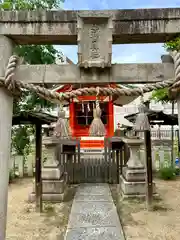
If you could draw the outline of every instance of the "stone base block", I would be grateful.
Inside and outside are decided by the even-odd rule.
[[[53,166],[49,167],[44,167],[42,170],[42,179],[60,179],[64,171],[63,170],[63,169],[56,167],[52,167]]]
[[[123,198],[136,197],[145,197],[146,195],[146,183],[145,181],[141,182],[129,182],[125,180],[123,176],[121,176],[120,179],[120,189],[119,189],[121,193]],[[155,182],[154,184],[153,182],[153,191],[155,195],[156,193]]]
[[[45,201],[56,202],[60,202],[64,201],[64,195],[66,194],[67,190],[67,174],[65,173],[63,173],[60,178],[61,179],[42,179],[42,200]],[[34,202],[35,200],[35,183],[33,186],[33,191],[29,196],[29,200],[30,202]],[[57,170],[55,167],[53,170]],[[48,170],[50,170],[49,167]],[[52,169],[51,170],[52,172]]]
[[[145,169],[143,168],[138,169],[140,168],[135,169],[137,168],[132,168],[124,167],[123,170],[122,174],[125,180],[129,182],[144,182],[145,180],[145,175],[146,177]]]
[[[61,194],[65,191],[66,185],[65,181],[63,180],[43,180],[42,183],[42,192],[46,194],[46,193]],[[33,193],[35,193],[35,184],[33,187]]]
[[[49,202],[56,203],[64,201],[65,195],[65,193],[59,194],[45,193],[47,194],[43,193],[42,196],[42,200],[45,202]],[[29,202],[33,203],[34,201],[35,203],[36,198],[35,193],[31,193],[29,196]]]

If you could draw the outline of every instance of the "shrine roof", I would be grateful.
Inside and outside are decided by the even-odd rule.
[[[151,125],[178,125],[178,118],[177,114],[171,115],[173,114],[167,114],[162,111],[157,111],[149,109],[147,113],[149,120]],[[135,114],[130,114],[125,116],[126,119],[135,124],[136,118],[139,113],[133,113]]]
[[[12,125],[27,124],[50,124],[57,121],[57,117],[44,112],[28,111],[23,111],[17,114],[13,115]]]

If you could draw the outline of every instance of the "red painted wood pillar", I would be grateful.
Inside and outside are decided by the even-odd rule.
[[[71,130],[72,136],[73,137],[74,137],[74,133],[75,123],[75,111],[73,99],[70,103],[69,108],[69,125]]]
[[[113,102],[114,101],[110,100],[108,106],[108,115],[109,113],[108,120],[108,136],[110,137],[114,136],[114,113]]]

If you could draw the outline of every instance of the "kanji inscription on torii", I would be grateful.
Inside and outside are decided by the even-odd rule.
[[[89,36],[92,42],[91,41],[90,56],[89,58],[93,60],[96,59],[100,58],[100,50],[98,45],[99,35],[100,33],[99,26],[95,24],[93,24],[92,27],[91,29],[90,27]]]
[[[81,67],[109,67],[111,66],[112,46],[112,28],[113,30],[112,20],[110,15],[102,14],[101,16],[88,15],[83,14],[79,15],[77,20],[78,42],[78,65]]]

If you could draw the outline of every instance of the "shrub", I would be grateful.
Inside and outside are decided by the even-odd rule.
[[[11,171],[10,169],[9,176],[9,183],[12,183],[13,181],[14,180],[18,178],[19,178],[19,172],[15,171],[12,169]]]
[[[14,173],[12,170],[10,170],[9,175],[9,183],[12,183],[13,179],[15,178]]]
[[[158,173],[160,179],[167,180],[172,180],[176,179],[176,175],[177,171],[176,168],[172,167],[162,167],[161,169],[160,167],[159,173],[159,175]]]
[[[180,174],[180,168],[176,167],[178,168],[175,168],[175,172],[178,177]]]

